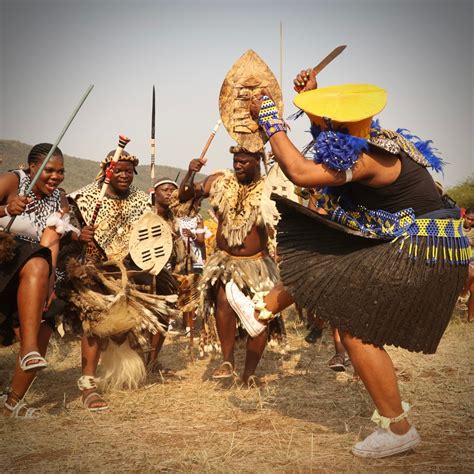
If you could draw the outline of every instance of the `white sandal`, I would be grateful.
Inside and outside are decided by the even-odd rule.
[[[34,418],[38,416],[37,413],[39,413],[41,410],[37,408],[28,407],[26,403],[20,400],[13,406],[5,402],[4,407],[11,412],[10,417],[15,418]],[[20,414],[20,410],[27,408],[24,414]]]
[[[11,412],[10,417],[15,418],[34,418],[38,416],[41,412],[41,410],[37,408],[28,407],[27,403],[24,400],[30,388],[34,381],[34,379],[21,399],[16,393],[12,392],[8,389],[0,396],[0,400],[4,408],[5,408]],[[8,404],[8,398],[11,393],[14,397],[13,402],[17,401],[15,405]],[[25,409],[22,415],[20,412]],[[44,415],[44,413],[41,414]]]
[[[99,401],[101,402],[108,403],[96,392],[91,392],[90,394],[86,396],[86,398],[82,400],[82,403],[85,408],[89,411],[93,413],[95,412],[99,412],[109,410],[109,408],[108,404],[104,406],[96,407],[90,407],[89,405],[95,401]],[[89,400],[93,397],[96,397],[96,400],[93,401]]]
[[[35,370],[40,370],[46,368],[48,364],[47,364],[46,360],[42,357],[40,353],[36,351],[31,351],[24,356],[19,358],[20,368],[25,372],[29,372]],[[28,364],[28,362],[32,361],[35,360],[38,362]]]
[[[83,406],[89,411],[93,413],[98,412],[109,410],[109,407],[106,401],[95,391],[90,393],[89,393],[83,400],[81,396]],[[95,389],[97,388],[97,384],[95,379],[93,376],[83,375],[77,380],[77,385],[80,391],[85,391]],[[90,403],[95,403],[91,399],[92,397],[96,397],[97,401],[101,401],[107,404],[104,406],[94,407],[90,407]]]

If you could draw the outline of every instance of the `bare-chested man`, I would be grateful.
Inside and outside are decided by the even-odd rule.
[[[240,147],[232,147],[234,173],[227,171],[214,174],[201,183],[190,184],[192,173],[200,171],[207,160],[195,159],[190,162],[188,172],[180,186],[179,195],[181,201],[209,197],[212,206],[218,218],[218,225],[216,237],[217,251],[206,261],[201,285],[203,306],[202,313],[206,319],[214,313],[223,355],[223,363],[213,372],[213,378],[231,378],[235,373],[234,350],[236,331],[236,314],[228,303],[225,291],[225,284],[232,279],[244,293],[252,297],[258,292],[271,290],[278,277],[278,270],[267,249],[268,239],[268,230],[272,228],[275,209],[271,200],[263,194],[264,179],[260,172],[261,153],[250,153]],[[252,327],[244,327],[249,334],[246,358],[242,381],[247,384],[251,381],[266,344],[268,333],[266,326],[258,322]]]

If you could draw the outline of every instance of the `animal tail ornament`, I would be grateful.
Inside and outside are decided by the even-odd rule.
[[[102,353],[101,362],[101,367],[102,375],[100,379],[100,383],[104,390],[114,390],[127,389],[132,390],[136,389],[143,384],[146,378],[146,369],[142,357],[135,351],[131,347],[127,337],[124,342],[119,344],[112,340],[109,340],[106,350]]]

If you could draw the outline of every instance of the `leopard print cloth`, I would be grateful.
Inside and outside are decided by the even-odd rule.
[[[90,244],[87,252],[89,257],[96,261],[100,261],[106,258],[110,260],[122,260],[129,252],[129,238],[133,225],[150,207],[149,195],[131,185],[129,194],[124,198],[115,198],[105,195],[96,222],[98,226],[95,232],[94,238],[99,250]],[[69,195],[72,211],[78,216],[78,220],[84,225],[90,222],[100,193],[101,183],[92,183]]]

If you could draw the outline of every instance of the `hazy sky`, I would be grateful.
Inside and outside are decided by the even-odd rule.
[[[157,163],[182,167],[199,154],[218,117],[218,96],[223,79],[231,66],[248,49],[254,49],[280,78],[280,20],[283,24],[283,89],[286,115],[294,111],[292,79],[298,70],[315,65],[336,46],[347,43],[347,50],[319,75],[319,86],[357,82],[372,83],[387,89],[389,97],[388,105],[378,117],[385,128],[407,128],[424,139],[431,139],[449,164],[440,180],[452,186],[474,173],[473,138],[473,0],[312,0],[259,1],[121,0],[0,0],[0,137],[33,144],[43,141],[53,142],[88,85],[95,84],[94,89],[60,145],[64,153],[100,161],[116,145],[118,134],[128,135],[132,140],[126,149],[138,156],[142,165],[150,161],[149,141],[152,85],[157,89]],[[222,126],[208,153],[209,164],[206,171],[231,166],[228,149],[232,141]],[[308,120],[303,117],[292,125],[291,139],[300,148],[309,141]]]

